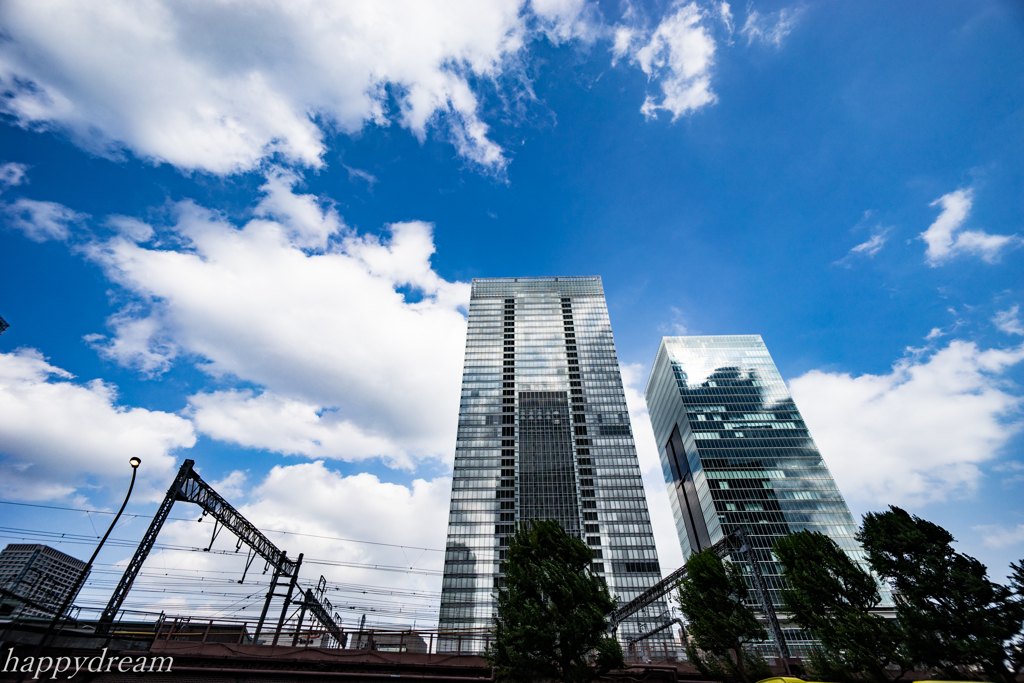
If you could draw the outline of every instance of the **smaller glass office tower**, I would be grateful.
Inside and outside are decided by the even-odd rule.
[[[776,538],[804,528],[829,535],[856,561],[866,567],[866,557],[855,538],[857,526],[760,335],[663,337],[645,393],[684,558],[710,546],[738,527],[748,533],[774,604],[781,609],[779,568],[769,552]],[[784,636],[795,655],[805,654],[812,642],[807,634],[783,623]],[[775,654],[766,648],[767,657]]]

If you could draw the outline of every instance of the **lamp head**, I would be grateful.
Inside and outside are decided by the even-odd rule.
[[[129,461],[131,466],[135,469],[141,464],[141,459],[137,457],[132,457]]]

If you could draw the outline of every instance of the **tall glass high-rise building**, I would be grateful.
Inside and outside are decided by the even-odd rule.
[[[536,519],[556,519],[569,534],[583,539],[596,554],[592,567],[624,603],[660,580],[660,570],[600,276],[473,279],[440,613],[441,629],[492,628],[503,559],[516,524]],[[618,631],[623,640],[661,624],[654,615],[627,620]]]
[[[827,534],[856,561],[866,568],[866,556],[855,539],[857,526],[760,335],[663,337],[645,393],[684,558],[709,546],[740,527],[748,534],[774,605],[781,607],[779,567],[769,552],[776,538],[791,532],[805,529]],[[784,636],[795,653],[805,653],[811,643],[809,635],[783,623]]]

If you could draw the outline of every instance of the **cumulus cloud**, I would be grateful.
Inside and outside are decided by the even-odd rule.
[[[1019,305],[1015,305],[1007,310],[998,312],[992,320],[993,324],[1004,333],[1016,335],[1024,335],[1024,326],[1019,317]]]
[[[626,399],[654,533],[660,563],[665,574],[683,564],[683,557],[675,526],[657,445],[655,440],[645,399],[642,392],[647,375],[642,364],[621,364],[620,366]]]
[[[776,47],[780,47],[785,37],[791,33],[802,13],[802,8],[784,8],[764,16],[755,10],[750,9],[746,20],[739,32],[747,37],[748,45],[757,40]]]
[[[391,465],[408,467],[412,464],[404,451],[398,451],[387,438],[365,433],[350,420],[339,419],[333,411],[326,411],[320,406],[266,392],[256,397],[249,391],[232,390],[198,394],[190,398],[187,412],[200,432],[219,440],[235,443],[245,447],[266,449],[288,455],[340,458],[353,461],[378,456]]]
[[[193,446],[196,440],[191,422],[173,414],[119,405],[115,386],[98,379],[83,383],[75,382],[72,374],[51,364],[36,349],[19,349],[10,353],[0,353],[0,491],[4,497],[37,500],[60,498],[130,476],[127,460],[136,455],[143,460],[140,487],[143,497],[166,487],[165,477],[174,469],[176,450]]]
[[[153,162],[221,174],[248,170],[275,153],[292,162],[314,167],[322,164],[325,134],[333,130],[354,134],[366,124],[387,125],[395,121],[423,140],[430,127],[443,129],[464,157],[494,172],[506,164],[502,149],[488,137],[471,81],[497,79],[524,48],[525,16],[520,0],[481,3],[470,0],[370,2],[336,2],[265,0],[247,3],[113,0],[94,4],[55,0],[3,2],[0,15],[6,37],[0,45],[0,85],[3,111],[24,127],[67,130],[79,145],[98,153],[117,157],[124,149]],[[551,0],[538,5],[560,28],[569,16]]]
[[[1022,426],[1019,416],[1022,398],[1009,392],[1001,375],[1024,358],[1024,345],[1007,350],[994,349],[982,350],[972,343],[954,339],[948,346],[932,353],[916,352],[896,363],[887,375],[854,375],[814,370],[790,381],[791,391],[844,494],[850,499],[874,505],[918,505],[973,494],[982,476],[979,464],[991,460]]]
[[[942,196],[929,205],[940,206],[942,210],[938,218],[919,236],[927,243],[926,260],[931,267],[936,267],[961,254],[970,254],[977,255],[987,262],[992,263],[997,261],[1003,249],[1023,242],[1017,235],[991,235],[983,231],[961,230],[970,213],[973,202],[973,189],[960,189]]]
[[[660,102],[649,95],[640,110],[648,118],[656,118],[659,110],[671,112],[673,121],[685,114],[717,101],[717,97],[711,88],[711,69],[714,63],[715,42],[706,24],[708,16],[696,3],[677,5],[672,13],[664,17],[643,45],[638,44],[631,29],[620,29],[616,34],[613,54],[619,57],[629,54],[631,60],[637,63],[650,80],[659,82],[662,90]]]
[[[455,430],[469,285],[444,280],[431,268],[432,226],[421,222],[392,224],[387,238],[359,234],[344,225],[329,202],[292,192],[288,173],[271,172],[253,219],[238,228],[220,215],[189,202],[178,203],[166,242],[183,245],[175,248],[142,245],[122,234],[83,246],[83,251],[135,300],[109,319],[113,337],[92,336],[88,339],[112,360],[156,376],[184,357],[194,361],[200,369],[230,385],[228,390],[197,394],[190,401],[189,413],[203,433],[245,446],[310,456],[358,459],[374,456],[405,465],[420,457],[450,456]]]
[[[23,183],[26,177],[27,165],[13,162],[10,162],[0,165],[0,193],[11,187],[17,186]]]
[[[28,239],[40,243],[51,240],[66,241],[71,235],[72,229],[81,224],[89,217],[60,204],[47,201],[38,201],[26,198],[20,198],[10,204],[2,205],[2,211],[9,225],[23,233]]]
[[[220,480],[212,482],[210,484],[219,494],[230,499],[236,499],[245,495],[245,485],[248,479],[247,473],[240,470],[234,470]]]

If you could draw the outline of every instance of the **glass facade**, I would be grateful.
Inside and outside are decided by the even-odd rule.
[[[596,555],[591,569],[605,578],[611,591],[624,603],[660,580],[660,570],[627,409],[601,279],[597,277],[473,279],[440,613],[441,629],[491,629],[496,609],[496,590],[502,579],[501,565],[516,524],[532,519],[555,519],[571,534],[586,541]],[[649,616],[639,616],[620,625],[619,634],[624,640],[663,624],[664,602]]]
[[[667,337],[663,337],[645,393],[684,558],[709,546],[740,527],[748,534],[775,607],[781,607],[780,568],[769,551],[777,537],[803,529],[825,533],[866,569],[866,557],[855,538],[857,526],[760,335]],[[795,654],[805,654],[812,642],[807,634],[787,625],[781,615],[785,637]],[[884,592],[885,605],[892,602]]]

